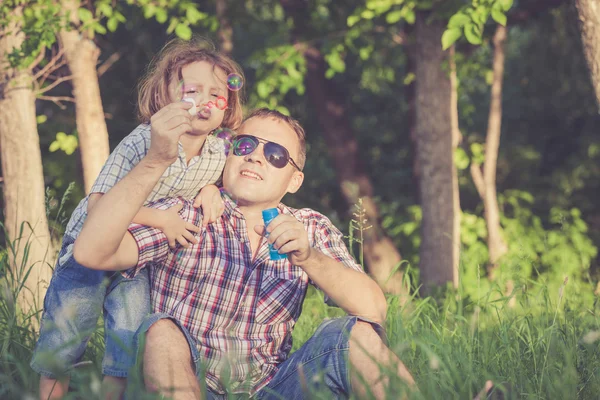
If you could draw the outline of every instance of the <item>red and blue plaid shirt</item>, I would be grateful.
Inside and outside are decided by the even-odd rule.
[[[159,229],[133,224],[130,228],[140,251],[138,266],[123,273],[131,278],[140,268],[151,266],[151,294],[154,312],[171,314],[195,337],[198,352],[205,367],[208,388],[218,393],[225,393],[225,381],[230,392],[244,392],[253,394],[269,382],[275,374],[280,363],[286,360],[292,346],[291,332],[300,314],[310,280],[304,271],[287,260],[271,261],[265,240],[253,261],[246,222],[241,212],[228,197],[224,195],[225,211],[221,218],[198,234],[199,244],[170,250],[165,236]],[[291,215],[304,224],[311,246],[354,270],[363,271],[350,254],[339,231],[327,217],[311,209],[293,209],[280,203],[279,212]],[[192,207],[191,203],[180,198],[160,200],[153,207],[165,209],[179,203],[185,205],[180,213],[183,219],[201,227],[201,211]]]

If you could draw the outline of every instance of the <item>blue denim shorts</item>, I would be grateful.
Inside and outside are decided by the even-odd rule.
[[[285,361],[279,365],[277,373],[269,383],[255,394],[252,398],[262,400],[268,399],[289,400],[312,398],[311,393],[327,393],[336,398],[348,398],[352,392],[349,365],[349,342],[350,332],[357,321],[361,320],[370,323],[383,341],[387,341],[384,329],[377,323],[355,316],[347,316],[327,320],[322,323],[311,338]],[[172,321],[181,329],[189,345],[193,362],[197,371],[200,371],[200,356],[197,350],[196,341],[188,331],[178,321],[168,314],[157,313],[149,316],[140,327],[138,335],[144,334],[155,323],[162,319],[168,319]],[[236,394],[218,394],[208,390],[205,397],[207,400],[236,399]],[[239,398],[247,398],[249,395],[240,395]]]
[[[134,335],[143,320],[151,312],[149,281],[147,271],[143,270],[133,279],[124,278],[120,272],[97,271],[84,267],[76,262],[72,255],[73,238],[65,236],[57,264],[45,297],[39,336],[30,365],[38,373],[50,378],[56,378],[68,372],[71,367],[81,360],[90,337],[96,329],[99,317],[103,312],[105,324],[105,352],[102,365],[102,374],[117,377],[126,377],[129,369],[135,364]]]

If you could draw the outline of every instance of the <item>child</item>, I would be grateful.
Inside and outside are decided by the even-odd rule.
[[[186,130],[179,141],[179,157],[166,171],[144,204],[168,197],[195,198],[194,206],[203,206],[205,215],[204,224],[215,220],[222,212],[222,202],[215,184],[220,178],[226,158],[224,141],[210,133],[220,127],[235,129],[240,125],[242,118],[241,98],[238,90],[242,74],[238,65],[227,57],[198,43],[175,40],[166,45],[153,63],[141,82],[138,99],[140,125],[118,145],[105,164],[89,195],[80,202],[68,223],[56,267],[45,298],[40,334],[30,366],[40,374],[40,399],[59,398],[68,391],[68,378],[56,380],[80,360],[102,309],[104,313],[106,347],[103,363],[103,372],[106,381],[116,388],[116,396],[122,393],[128,370],[135,362],[134,334],[145,315],[151,311],[147,274],[126,280],[120,273],[108,273],[86,269],[74,260],[72,252],[73,243],[80,232],[88,212],[96,201],[132,169],[144,156],[149,148],[152,115],[169,112],[177,119],[178,129]],[[156,227],[165,233],[172,248],[178,243],[183,246],[196,241],[192,233],[198,230],[180,218],[176,207],[163,211],[143,207],[137,215],[134,222]],[[228,77],[233,77],[233,84],[228,84]]]

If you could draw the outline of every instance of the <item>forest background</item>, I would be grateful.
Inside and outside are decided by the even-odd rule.
[[[170,38],[206,37],[241,64],[245,73],[246,110],[265,106],[298,118],[308,133],[308,154],[303,189],[283,200],[292,207],[311,207],[329,216],[346,235],[356,257],[398,305],[395,311],[431,294],[441,308],[446,298],[471,307],[482,298],[521,310],[530,293],[541,291],[569,302],[568,308],[594,317],[596,330],[600,274],[600,189],[600,6],[597,1],[517,0],[436,1],[432,0],[264,0],[229,1],[145,0],[111,1],[5,0],[0,5],[0,89],[0,141],[3,238],[2,268],[8,316],[34,332],[44,292],[67,219],[94,179],[109,153],[135,126],[136,85],[150,60]],[[590,379],[597,379],[597,369],[590,372]],[[598,345],[592,353],[597,360]]]

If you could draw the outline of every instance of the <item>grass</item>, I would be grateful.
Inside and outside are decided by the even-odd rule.
[[[555,294],[541,284],[535,289],[517,293],[517,304],[511,308],[500,290],[494,289],[481,298],[473,300],[456,291],[448,291],[435,297],[420,298],[415,296],[405,305],[401,305],[397,297],[388,296],[388,311],[387,330],[390,346],[404,362],[417,381],[420,391],[414,398],[431,399],[468,399],[474,397],[488,379],[496,384],[492,398],[523,399],[598,399],[600,391],[600,305],[597,299],[594,304],[583,304],[574,297],[577,293],[563,291],[564,285]],[[2,285],[0,292],[0,399],[36,398],[38,376],[28,367],[35,341],[35,333],[28,322],[20,323],[14,307],[15,294],[9,289],[11,285]],[[92,365],[73,371],[71,398],[101,399],[102,395],[100,368],[104,346],[102,327],[99,323],[99,328],[92,338],[85,357]],[[342,311],[324,304],[322,294],[311,289],[305,301],[302,314],[294,331],[294,350],[310,337],[324,318],[342,315]],[[403,387],[393,378],[388,398],[397,399]],[[132,388],[136,398],[154,398],[150,395],[142,395],[142,387]],[[0,273],[6,272],[5,265],[0,265]]]

